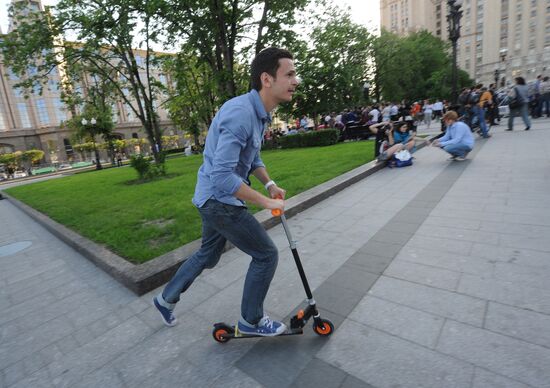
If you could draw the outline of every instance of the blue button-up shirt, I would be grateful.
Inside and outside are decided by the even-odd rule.
[[[264,131],[267,123],[271,122],[271,116],[267,113],[258,93],[255,89],[248,93],[234,98],[226,102],[220,109],[214,118],[208,132],[203,157],[203,163],[198,172],[198,176],[193,203],[198,207],[202,207],[207,200],[213,198],[229,205],[244,206],[244,202],[234,196],[243,182],[249,185],[249,176],[251,172],[260,167],[265,167],[260,156],[260,152]]]
[[[471,131],[470,127],[462,121],[457,121],[446,129],[445,135],[439,139],[439,144],[443,147],[447,145],[454,144],[462,144],[467,146],[473,149],[474,142],[474,138]]]

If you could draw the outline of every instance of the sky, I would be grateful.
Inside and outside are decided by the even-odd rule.
[[[371,28],[376,29],[378,28],[380,18],[379,13],[380,8],[379,4],[379,0],[337,0],[336,3],[342,6],[350,6],[352,13],[352,19],[357,23],[366,25]],[[7,32],[8,25],[7,12],[11,0],[0,0],[0,26],[3,33]],[[53,5],[57,3],[57,0],[42,0],[43,5]]]

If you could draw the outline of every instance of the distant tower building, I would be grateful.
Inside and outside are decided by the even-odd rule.
[[[458,42],[458,63],[460,68],[468,72],[472,78],[487,85],[498,79],[499,84],[511,85],[515,77],[522,76],[529,81],[535,79],[537,74],[550,74],[550,2],[546,0],[464,0],[462,5],[461,36]],[[402,35],[425,29],[444,40],[448,39],[447,24],[448,5],[446,0],[381,0],[381,26],[389,31]]]

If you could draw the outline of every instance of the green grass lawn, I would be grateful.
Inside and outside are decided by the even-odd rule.
[[[133,168],[115,168],[73,175],[60,179],[39,182],[9,189],[6,192],[84,236],[107,247],[114,252],[134,263],[141,263],[177,248],[200,237],[201,231],[200,216],[191,202],[196,181],[196,173],[202,162],[202,155],[167,160],[168,178],[141,184],[127,184],[137,178],[137,174]],[[272,178],[281,187],[286,189],[288,198],[372,160],[373,156],[372,140],[339,144],[333,146],[269,151],[262,152],[262,157]],[[261,184],[252,176],[253,187],[260,191],[265,192]]]

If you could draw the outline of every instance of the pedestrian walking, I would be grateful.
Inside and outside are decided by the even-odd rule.
[[[251,82],[253,89],[248,93],[231,99],[222,106],[214,118],[208,132],[203,157],[203,163],[199,170],[193,202],[202,217],[202,247],[185,261],[160,294],[152,299],[166,325],[173,326],[176,322],[173,310],[182,295],[205,268],[213,268],[218,262],[227,240],[252,257],[245,280],[241,304],[241,316],[238,323],[240,333],[264,336],[279,335],[287,329],[285,325],[264,315],[263,304],[278,263],[278,250],[262,226],[246,208],[245,201],[270,209],[283,210],[285,190],[279,187],[270,178],[260,155],[263,133],[271,120],[270,112],[280,103],[291,101],[298,82],[291,52],[273,47],[261,51],[253,60],[251,66]],[[262,182],[270,196],[265,196],[250,187],[249,177],[250,173]]]
[[[509,99],[509,103],[510,113],[509,115],[507,131],[513,131],[513,124],[515,116],[521,116],[525,125],[525,130],[529,130],[531,125],[528,110],[529,99],[528,94],[529,93],[528,88],[523,77],[516,77],[515,80],[516,84],[510,91],[508,95]]]

